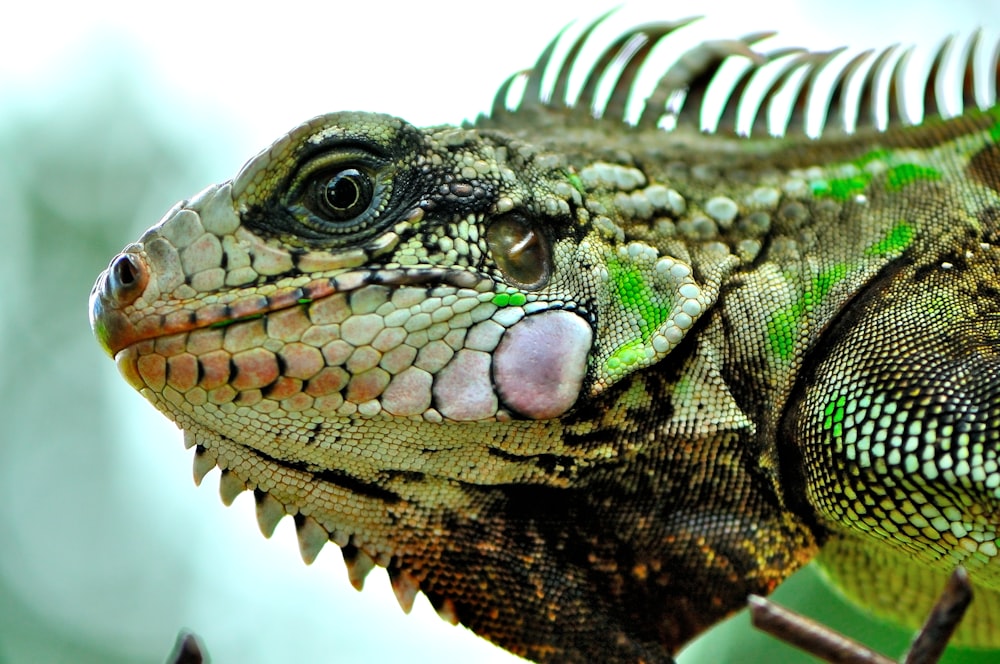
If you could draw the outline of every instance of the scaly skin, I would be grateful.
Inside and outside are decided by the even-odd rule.
[[[196,480],[218,465],[224,501],[252,489],[265,536],[286,513],[294,516],[306,562],[330,539],[342,547],[355,586],[375,564],[386,566],[404,608],[423,590],[441,613],[516,653],[541,661],[666,661],[683,643],[744,604],[748,593],[766,594],[820,551],[831,575],[863,603],[904,622],[919,618],[951,568],[966,565],[980,595],[959,639],[968,644],[998,648],[1000,570],[995,542],[1000,481],[998,466],[1000,300],[997,293],[1000,169],[997,111],[849,136],[744,139],[702,134],[684,123],[671,133],[528,103],[466,127],[416,128],[394,117],[357,113],[330,114],[302,124],[248,163],[234,179],[181,203],[114,260],[91,296],[94,330],[131,385],[180,426],[195,454]]]

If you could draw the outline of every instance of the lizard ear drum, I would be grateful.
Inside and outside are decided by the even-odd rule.
[[[539,289],[548,284],[552,271],[551,252],[548,240],[530,221],[518,214],[507,214],[492,222],[486,232],[486,239],[494,261],[506,280],[513,285],[530,291]]]

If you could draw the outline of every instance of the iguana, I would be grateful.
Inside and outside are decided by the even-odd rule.
[[[501,88],[491,113],[466,126],[417,128],[398,118],[362,112],[332,113],[301,124],[246,164],[235,178],[181,202],[109,264],[90,296],[92,328],[129,383],[183,429],[198,482],[217,465],[224,503],[250,489],[264,535],[291,514],[306,563],[330,540],[341,546],[351,582],[359,589],[372,567],[384,566],[404,610],[422,590],[442,616],[532,660],[666,662],[687,641],[817,557],[844,591],[880,615],[906,623],[920,618],[952,569],[965,566],[978,594],[957,642],[1000,649],[1000,570],[995,533],[1000,517],[1000,282],[1000,106],[978,111],[972,82],[976,39],[962,50],[964,113],[943,120],[934,92],[949,47],[941,49],[926,83],[925,121],[909,125],[895,83],[884,96],[877,81],[906,69],[889,51],[840,62],[836,53],[754,52],[764,34],[704,43],[670,65],[633,119],[626,118],[638,71],[655,45],[685,25],[681,21],[636,27],[602,51],[571,102],[568,79],[594,26],[582,31],[557,64],[554,40],[523,79],[524,93],[508,107],[515,77]],[[769,72],[763,108],[802,71],[784,137],[771,136],[747,89]],[[706,93],[730,58],[744,59],[711,133],[700,131]],[[811,97],[825,94],[830,115],[818,141],[802,130]],[[749,137],[734,132],[738,111],[756,117]],[[817,87],[819,72],[837,67],[830,89]],[[837,125],[860,107],[857,128]]]

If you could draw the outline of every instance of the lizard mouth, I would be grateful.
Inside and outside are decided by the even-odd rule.
[[[255,288],[238,289],[219,297],[174,301],[169,310],[153,311],[142,317],[136,317],[135,306],[151,279],[151,270],[140,245],[133,245],[114,258],[107,269],[99,275],[90,295],[90,322],[95,335],[106,352],[113,358],[121,351],[141,341],[211,327],[220,327],[265,316],[278,311],[307,304],[337,293],[345,293],[372,285],[396,286],[440,285],[486,292],[494,290],[494,283],[492,279],[473,271],[426,267],[411,268],[351,270],[332,277],[323,277],[301,283],[302,279],[286,279],[294,284],[270,288],[266,294]]]

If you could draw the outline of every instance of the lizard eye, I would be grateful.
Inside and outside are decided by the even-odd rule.
[[[370,158],[344,159],[343,155],[335,154],[308,164],[293,182],[288,197],[288,208],[299,224],[298,233],[307,237],[332,241],[336,243],[353,242],[376,233],[383,225],[383,219],[393,188],[392,170]]]
[[[347,168],[335,172],[322,174],[313,180],[310,195],[313,200],[315,212],[330,222],[339,223],[352,221],[367,211],[373,200],[374,188],[371,176],[357,168]]]
[[[529,290],[536,290],[545,286],[549,281],[551,274],[551,254],[547,238],[525,218],[516,214],[510,214],[499,218],[490,225],[486,233],[487,244],[497,265],[506,279],[514,285]]]

